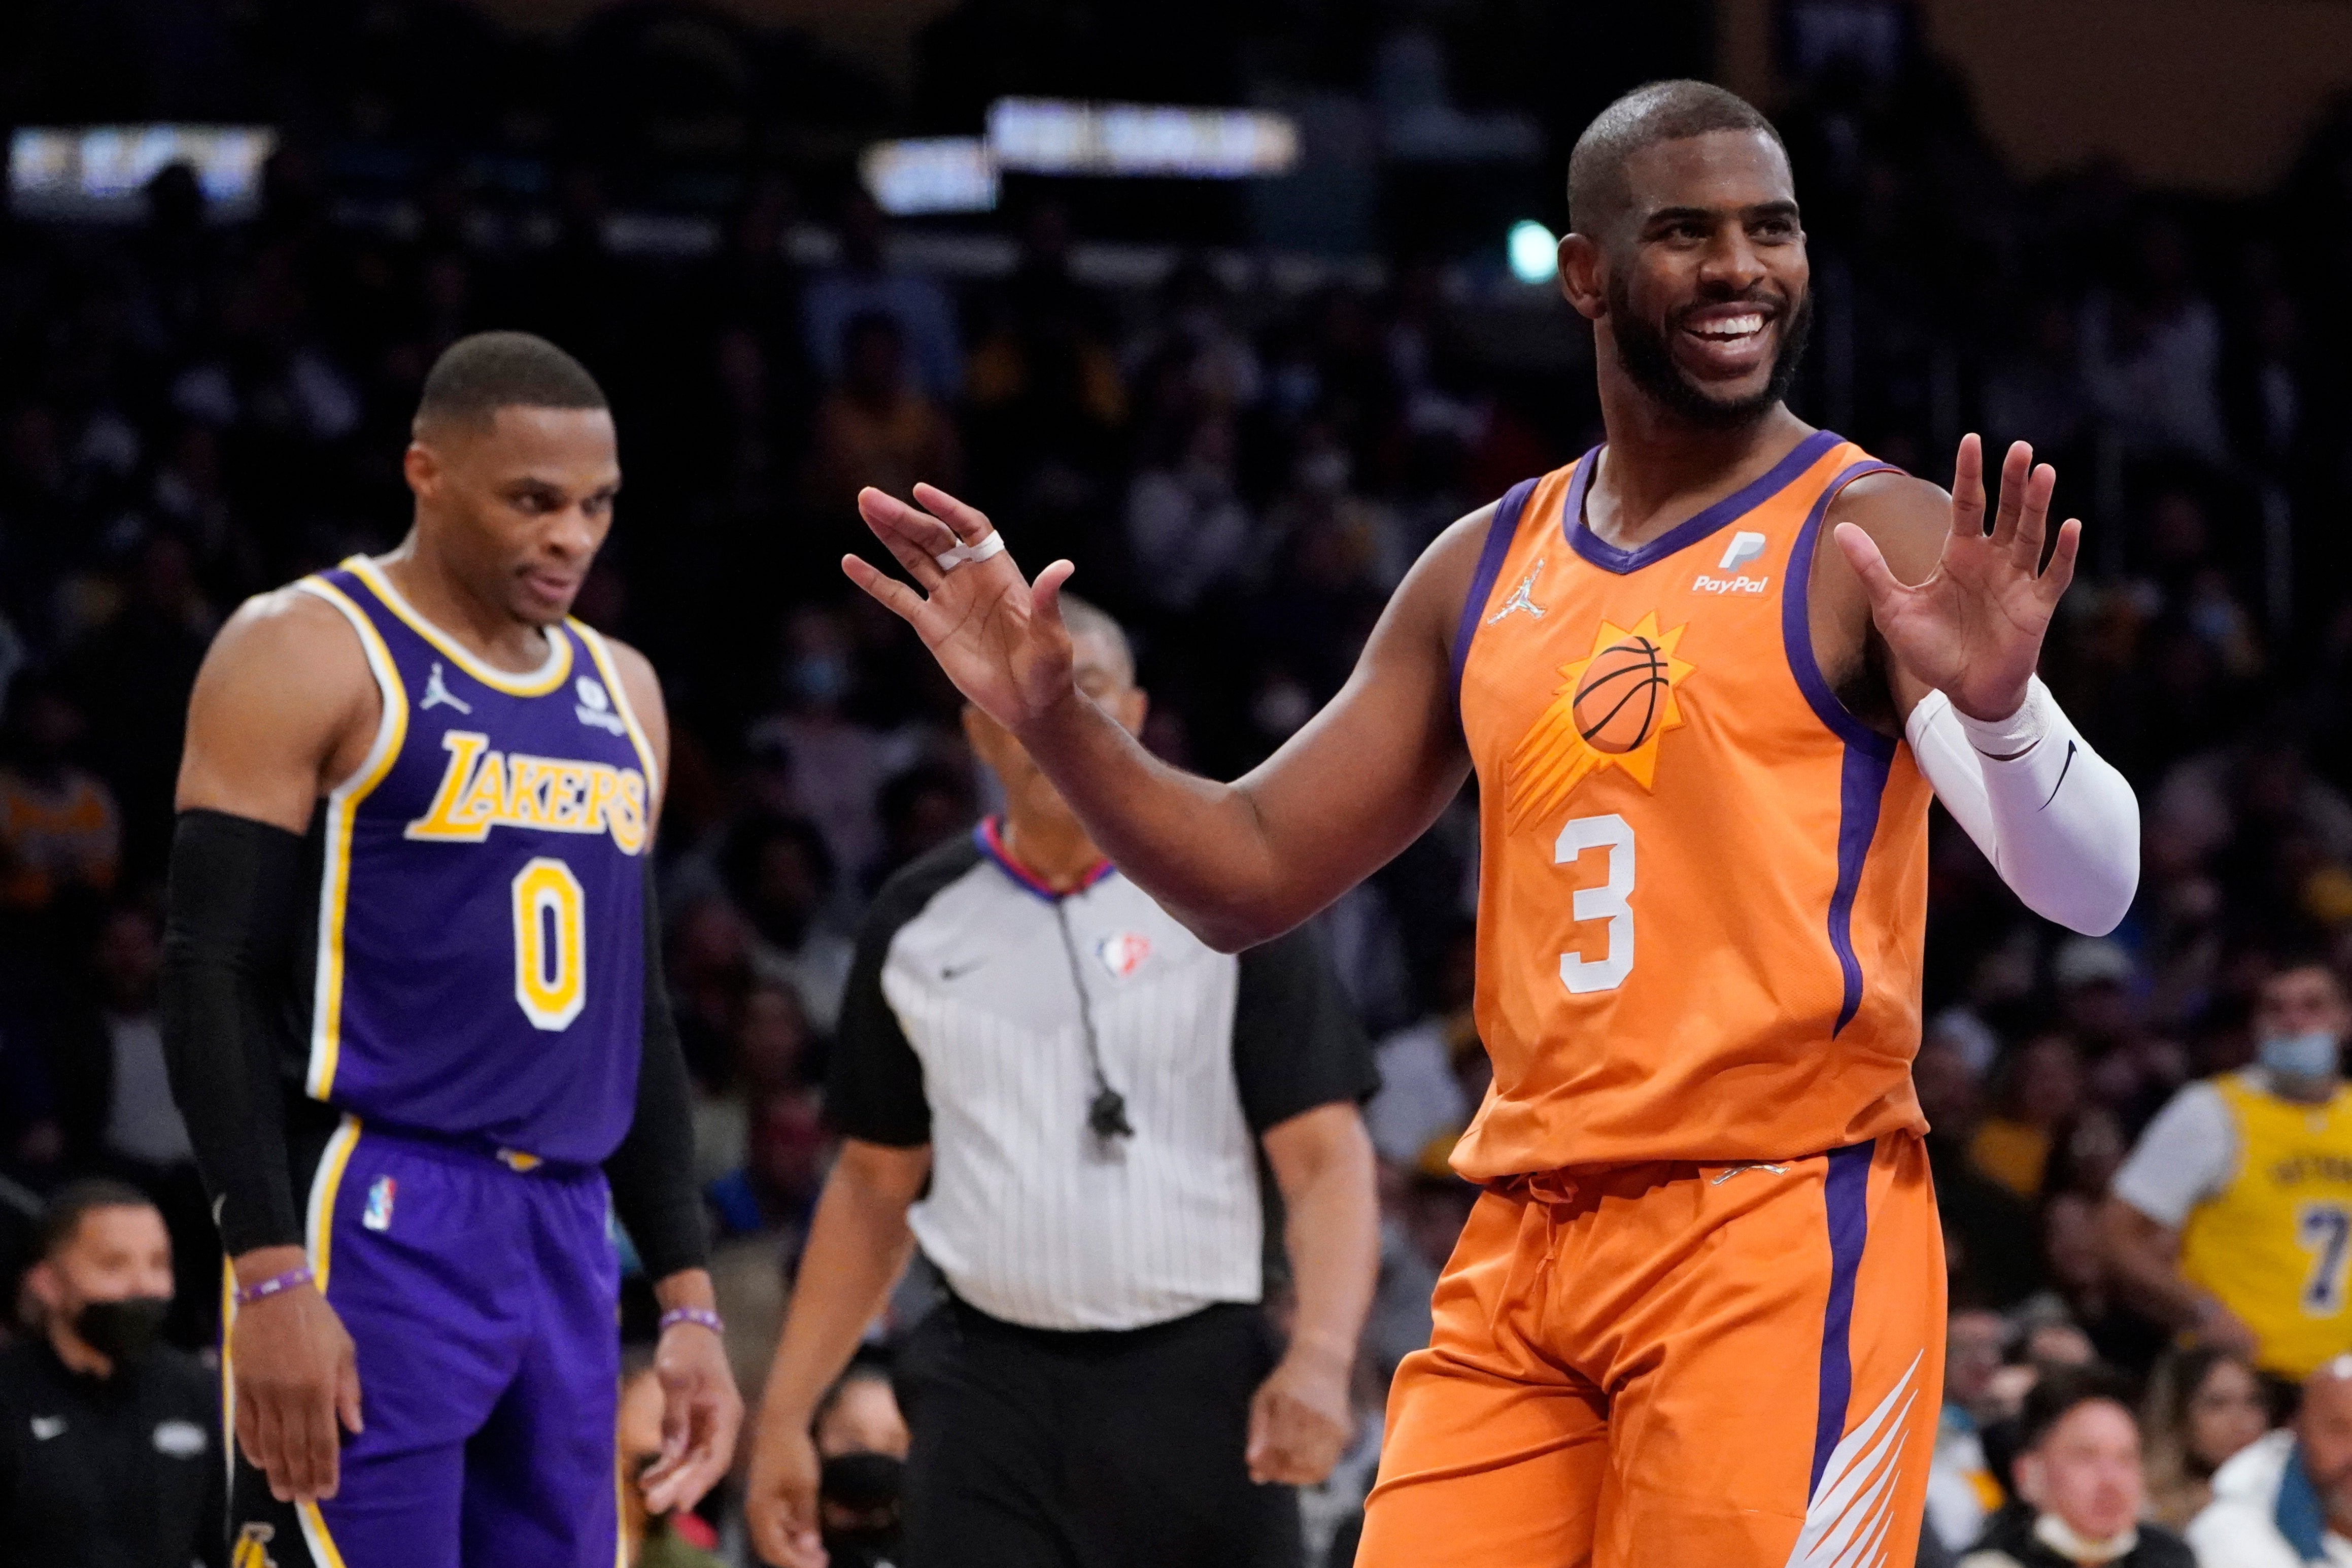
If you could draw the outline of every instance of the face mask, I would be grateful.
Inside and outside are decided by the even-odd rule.
[[[168,1297],[135,1297],[126,1299],[91,1301],[84,1305],[72,1320],[73,1331],[93,1350],[118,1364],[137,1360],[155,1341],[172,1303]]]
[[[2338,1044],[2335,1036],[2327,1030],[2313,1030],[2295,1035],[2266,1037],[2261,1043],[2258,1055],[2260,1065],[2269,1071],[2288,1078],[2313,1079],[2326,1078],[2336,1070]]]
[[[893,1548],[898,1537],[898,1504],[903,1483],[904,1461],[888,1455],[873,1452],[856,1452],[834,1456],[824,1462],[820,1478],[820,1497],[826,1506],[855,1516],[854,1522],[825,1528],[823,1541],[836,1563],[873,1562],[875,1551]]]

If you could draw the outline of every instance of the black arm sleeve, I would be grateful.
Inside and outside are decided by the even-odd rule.
[[[1254,1133],[1261,1134],[1290,1118],[1326,1104],[1360,1101],[1377,1089],[1379,1081],[1370,1045],[1311,925],[1246,952],[1240,957],[1233,1044],[1234,1073],[1245,1117]]]
[[[645,876],[644,1029],[635,1111],[629,1132],[604,1166],[616,1214],[635,1246],[648,1277],[656,1281],[682,1270],[708,1267],[709,1243],[703,1211],[693,1173],[693,1131],[688,1074],[663,968],[660,917],[650,863]]]
[[[179,815],[172,850],[161,991],[162,1030],[171,1084],[230,1257],[261,1247],[299,1245],[303,1236],[289,1173],[285,1109],[276,1040],[295,942],[302,840],[282,828],[213,810],[191,810]]]

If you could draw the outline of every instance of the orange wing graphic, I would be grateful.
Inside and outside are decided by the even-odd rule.
[[[1622,769],[1647,791],[1653,786],[1661,736],[1684,722],[1675,691],[1695,668],[1675,655],[1687,624],[1662,632],[1654,610],[1628,629],[1603,619],[1587,657],[1560,667],[1561,682],[1546,709],[1512,752],[1506,764],[1505,780],[1509,825],[1513,829],[1556,811],[1585,779],[1607,765]],[[1639,742],[1622,752],[1608,752],[1591,744],[1577,715],[1578,698],[1588,668],[1605,652],[1627,643],[1646,646],[1641,678],[1657,689],[1641,700],[1655,699],[1655,711]]]

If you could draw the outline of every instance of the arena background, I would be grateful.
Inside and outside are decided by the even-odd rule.
[[[2246,1060],[2246,994],[2265,953],[2316,943],[2352,962],[2351,563],[2352,311],[2352,5],[2335,0],[1670,0],[1616,6],[1506,1],[730,0],[21,0],[0,10],[0,118],[17,153],[0,219],[0,1188],[18,1213],[67,1175],[103,1167],[147,1180],[198,1252],[205,1224],[185,1163],[110,1134],[109,1033],[152,1016],[160,884],[185,693],[211,632],[243,596],[405,530],[398,458],[424,368],[456,336],[489,326],[543,331],[588,363],[616,405],[627,491],[582,613],[647,650],[669,689],[677,756],[661,848],[673,982],[692,1058],[740,1374],[755,1384],[826,1147],[816,1089],[848,931],[878,879],[984,808],[947,687],[900,626],[851,592],[833,562],[862,542],[854,490],[937,479],[989,510],[1026,563],[1073,556],[1076,584],[1135,628],[1162,753],[1223,776],[1261,758],[1335,689],[1398,574],[1442,525],[1598,438],[1589,338],[1535,265],[1564,220],[1563,166],[1576,131],[1617,91],[1658,76],[1709,76],[1768,107],[1795,159],[1821,310],[1797,409],[1937,479],[1964,430],[2034,439],[2091,532],[2044,673],[2085,732],[2138,786],[2147,823],[2139,902],[2111,941],[2077,941],[2028,916],[1938,815],[1923,1063],[1959,1300],[2010,1307],[2046,1289],[2117,1359],[2147,1343],[2100,1280],[2086,1216],[2132,1137],[2182,1080]],[[990,210],[885,216],[864,184],[877,142],[981,136],[1003,99],[1139,102],[1283,115],[1298,153],[1284,173],[1233,179],[1001,171]],[[1468,801],[1323,922],[1373,1031],[1435,1030],[1470,1098],[1481,1068],[1464,1021],[1472,815]],[[1425,1324],[1426,1286],[1465,1200],[1441,1163],[1462,1100],[1438,1094],[1383,1134],[1390,1239],[1365,1386]],[[32,163],[103,126],[247,126],[270,137],[248,181],[165,165],[110,184]],[[209,1337],[199,1290],[175,1327],[191,1345]]]

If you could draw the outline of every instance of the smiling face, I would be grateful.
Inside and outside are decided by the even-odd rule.
[[[1762,131],[1722,131],[1649,144],[1625,157],[1622,193],[1591,235],[1572,235],[1561,244],[1563,289],[1604,338],[1617,366],[1643,395],[1685,422],[1710,428],[1737,427],[1760,416],[1783,399],[1798,368],[1811,321],[1808,258],[1788,160],[1778,141]]]
[[[487,419],[422,423],[405,457],[405,474],[417,500],[417,523],[425,542],[480,599],[530,625],[549,626],[565,617],[609,529],[621,479],[613,418],[607,408],[499,407]]]

